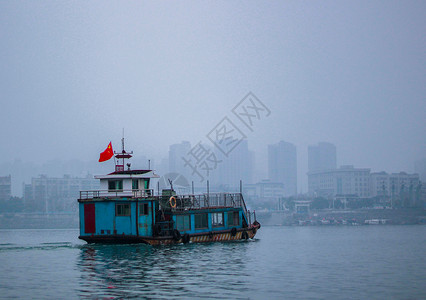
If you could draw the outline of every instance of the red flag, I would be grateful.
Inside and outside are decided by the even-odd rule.
[[[113,155],[113,150],[111,142],[110,142],[105,150],[101,153],[100,154],[99,162],[107,161],[108,160],[112,158],[114,154]]]

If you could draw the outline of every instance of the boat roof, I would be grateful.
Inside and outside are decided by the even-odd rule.
[[[122,174],[143,174],[153,171],[151,170],[126,170],[122,171],[115,171],[107,175]]]
[[[123,171],[117,171],[110,173],[106,175],[95,175],[94,178],[97,179],[101,179],[122,178],[159,178],[160,176],[156,174],[153,170],[125,170]]]

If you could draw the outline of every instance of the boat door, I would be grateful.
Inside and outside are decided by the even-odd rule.
[[[93,203],[89,204],[84,204],[84,233],[92,233],[92,234],[96,232],[96,227],[95,208],[95,204]]]
[[[152,234],[152,219],[153,221],[152,212],[152,203],[151,201],[147,201],[145,202],[140,202],[139,204],[138,221],[138,228],[139,236],[151,236]]]

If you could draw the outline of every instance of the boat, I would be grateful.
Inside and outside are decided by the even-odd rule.
[[[195,195],[194,193],[186,195],[176,193],[171,182],[170,188],[155,191],[151,186],[159,177],[154,170],[133,170],[129,162],[125,170],[125,162],[132,157],[133,152],[125,152],[123,139],[121,152],[114,152],[117,163],[114,172],[104,175],[95,176],[100,182],[100,190],[80,191],[79,202],[79,219],[80,231],[79,238],[89,243],[107,243],[111,244],[134,243],[143,243],[153,245],[166,245],[170,244],[246,240],[254,238],[261,225],[256,219],[255,212],[248,211],[241,190],[240,193],[206,193]]]

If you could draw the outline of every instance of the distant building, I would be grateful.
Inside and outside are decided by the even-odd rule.
[[[261,201],[276,200],[284,196],[285,192],[285,188],[283,183],[276,182],[272,182],[269,180],[263,180],[255,184],[244,184],[244,195],[248,197],[257,198]]]
[[[169,162],[168,158],[162,158],[159,165],[156,169],[161,176],[164,175],[169,172]]]
[[[278,182],[284,184],[285,192],[285,196],[291,196],[297,194],[297,159],[296,146],[290,143],[281,140],[278,144],[268,145],[268,164],[269,180],[272,182]]]
[[[238,187],[241,179],[243,183],[252,183],[254,164],[254,153],[249,150],[247,140],[243,140],[229,155],[228,157],[223,156],[217,157],[222,161],[217,164],[217,169],[211,171],[211,175],[209,178],[214,184],[219,185],[227,185],[235,187]]]
[[[338,169],[325,170],[308,172],[308,193],[313,196],[332,197],[339,195],[356,195],[359,197],[370,197],[370,169],[364,168],[355,168],[351,165],[342,166]]]
[[[423,209],[426,209],[426,182],[421,182],[419,191],[418,192],[418,196],[420,200],[420,204]]]
[[[420,197],[421,191],[421,183],[418,174],[408,174],[404,172],[397,173],[393,173],[389,174],[385,172],[381,172],[377,173],[371,173],[371,183],[370,196],[373,197],[380,196],[389,197],[393,199],[400,198],[408,199],[406,205],[412,206],[416,205],[415,200]]]
[[[325,170],[336,169],[337,165],[336,164],[336,146],[330,143],[326,142],[321,142],[316,145],[308,146],[308,169],[310,172],[313,171]]]
[[[25,206],[27,206],[29,210],[32,210],[32,206],[34,206],[34,200],[33,193],[32,184],[29,184],[23,183],[23,188],[22,186],[23,194],[23,198]]]
[[[0,201],[6,201],[10,199],[11,197],[11,175],[7,176],[1,176],[0,179]]]
[[[180,144],[176,144],[170,145],[169,150],[169,155],[168,159],[169,165],[168,172],[179,173],[185,176],[188,180],[191,176],[191,170],[189,167],[185,167],[185,162],[182,158],[182,157],[186,157],[188,153],[191,149],[191,145],[190,142],[186,141],[182,141]]]
[[[408,174],[404,172],[399,172],[401,173],[393,173],[389,174],[389,192],[391,197],[394,197],[401,194],[402,193],[406,193],[413,194],[420,183],[419,176],[418,174]]]
[[[417,205],[416,201],[420,198],[421,188],[421,184],[418,174],[408,174],[404,172],[397,173],[375,172],[371,173],[369,168],[355,168],[352,166],[341,166],[339,169],[331,170],[308,172],[308,188],[310,196],[320,196],[329,198],[347,196],[363,198],[378,197],[382,197],[390,199],[399,199],[405,202],[400,205],[409,206]]]
[[[26,184],[24,186],[24,202],[33,210],[48,212],[55,211],[66,211],[76,209],[77,205],[77,201],[80,191],[89,190],[99,190],[99,182],[89,175],[87,177],[83,178],[72,177],[68,175],[65,175],[61,178],[56,178],[48,177],[45,175],[41,175],[37,178],[32,178],[30,185]]]
[[[389,174],[385,172],[374,172],[376,173],[371,173],[370,178],[370,195],[373,196],[389,196],[390,194],[390,181]]]

